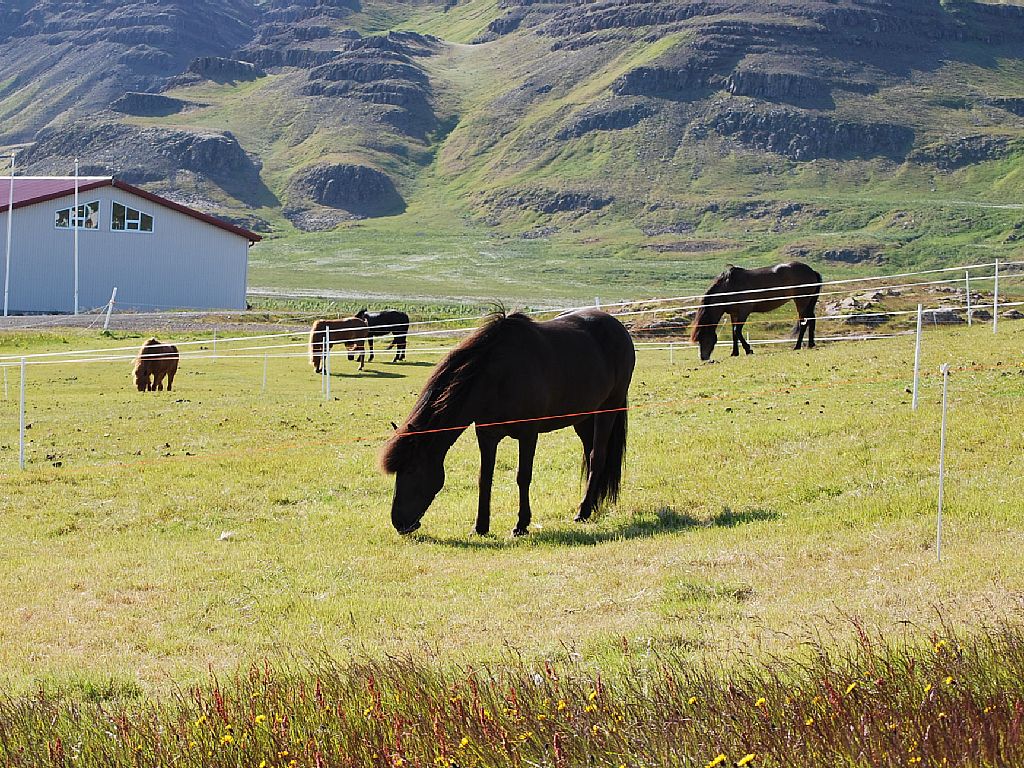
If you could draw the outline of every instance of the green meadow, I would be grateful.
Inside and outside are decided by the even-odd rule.
[[[920,407],[910,410],[913,337],[828,343],[797,353],[784,346],[758,347],[755,355],[699,365],[693,348],[641,345],[631,393],[630,437],[622,499],[588,525],[571,522],[580,491],[580,445],[571,430],[541,436],[533,484],[534,532],[525,540],[513,539],[516,446],[503,443],[496,471],[492,537],[473,536],[478,456],[471,432],[463,435],[447,459],[447,484],[414,536],[402,539],[389,526],[392,480],[378,472],[375,459],[394,422],[402,421],[448,338],[413,338],[408,363],[392,364],[386,352],[361,372],[341,354],[334,355],[330,401],[305,358],[301,340],[257,340],[186,347],[173,392],[139,393],[132,387],[130,358],[27,366],[27,468],[18,471],[18,367],[9,367],[0,413],[0,611],[0,674],[8,692],[49,684],[67,690],[154,695],[262,660],[414,654],[446,664],[496,662],[513,650],[527,660],[581,658],[587,666],[617,668],[636,659],[626,648],[714,659],[733,653],[800,654],[804,641],[857,620],[884,634],[936,628],[941,620],[966,628],[1017,615],[1024,580],[1019,569],[1024,491],[1019,465],[1024,325],[1004,320],[995,336],[989,325],[926,331]],[[3,355],[136,346],[143,337],[70,331],[5,334]],[[941,362],[952,364],[943,559],[935,549]]]

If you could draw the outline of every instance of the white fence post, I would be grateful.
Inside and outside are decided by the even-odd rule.
[[[20,402],[19,413],[19,466],[21,470],[25,470],[25,392],[26,370],[26,359],[22,356],[21,362]]]
[[[999,289],[999,260],[996,258],[995,265],[994,287],[993,294],[993,333],[997,333],[998,325],[998,311]]]
[[[15,155],[13,152],[10,156],[11,161],[10,170],[8,205],[6,227],[5,275],[4,286],[3,315],[8,317],[8,312],[10,276],[11,246],[13,214],[13,198],[15,175]]]
[[[596,308],[600,309],[601,307],[599,299],[599,297],[595,296],[595,308]]]
[[[213,331],[212,348],[212,356],[215,361],[217,354],[217,334],[216,330]]]
[[[967,318],[968,326],[971,328],[972,324],[971,291],[970,286],[970,276],[969,271],[965,271],[965,290],[966,296]]]
[[[912,406],[912,410],[916,411],[918,403],[919,381],[922,329],[923,309],[922,304],[918,304],[916,342],[915,349]]]
[[[103,329],[104,331],[108,330],[111,313],[113,308],[116,296],[117,290],[116,285],[113,289],[112,294],[108,303],[106,313]]]
[[[331,333],[330,328],[328,328],[326,338],[326,348],[324,360],[325,380],[325,396],[327,400],[331,400],[330,355],[331,348],[330,341],[330,337]]]
[[[939,469],[939,486],[936,537],[936,543],[937,559],[941,561],[942,531],[944,492],[945,457],[946,445],[947,421],[948,380],[949,363],[942,365],[940,369],[943,377],[943,386]]]

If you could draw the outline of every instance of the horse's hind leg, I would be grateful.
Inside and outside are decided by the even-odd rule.
[[[168,377],[167,390],[168,392],[172,391],[172,387],[174,378],[176,371],[168,371]]]
[[[367,342],[369,350],[368,362],[372,362],[374,358],[374,350],[373,339],[371,335],[367,332]],[[359,367],[362,368],[362,366]]]
[[[607,446],[614,422],[614,417],[618,414],[597,414],[593,419],[592,443],[589,457],[587,483],[584,498],[581,503],[575,521],[583,522],[589,519],[597,504],[597,495],[596,480],[600,477],[605,465],[607,452]]]
[[[499,438],[477,430],[477,436],[481,459],[479,482],[478,511],[475,527],[475,532],[480,535],[488,535],[490,525],[490,508],[492,484]]]
[[[733,348],[730,356],[739,356],[739,337],[740,339],[739,325],[737,321],[733,320],[731,324],[732,330],[732,340]]]
[[[532,519],[532,513],[529,498],[529,492],[532,476],[534,459],[538,438],[537,433],[531,433],[519,439],[519,465],[517,473],[517,483],[519,490],[519,511],[517,524],[512,533],[516,536],[526,536],[529,532],[528,528]]]
[[[407,336],[403,335],[396,338],[396,344],[397,348],[396,361],[404,361],[406,357]]]

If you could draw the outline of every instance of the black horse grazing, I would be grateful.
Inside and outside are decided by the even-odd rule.
[[[368,362],[372,362],[374,357],[373,340],[374,336],[385,336],[389,333],[393,335],[392,343],[386,349],[397,347],[396,355],[393,362],[405,360],[406,355],[407,335],[409,331],[410,320],[406,313],[398,310],[386,310],[379,312],[370,312],[364,307],[354,316],[364,319],[368,323],[367,339],[369,350]]]
[[[717,342],[716,328],[723,314],[729,314],[732,323],[733,357],[739,354],[738,345],[742,345],[747,354],[754,352],[741,332],[750,314],[768,312],[780,307],[790,300],[794,301],[799,315],[799,333],[795,347],[800,350],[806,329],[809,349],[815,347],[815,308],[822,285],[822,275],[802,262],[790,262],[774,266],[749,270],[731,265],[715,281],[704,296],[693,322],[691,340],[699,343],[701,361],[708,361]]]
[[[629,333],[617,319],[597,309],[587,309],[538,323],[521,314],[497,313],[449,353],[433,371],[406,422],[387,443],[381,455],[382,470],[397,475],[391,517],[398,533],[412,533],[445,482],[444,458],[461,433],[474,422],[481,456],[478,511],[475,529],[481,535],[489,532],[491,487],[498,443],[506,436],[519,440],[519,515],[514,535],[526,535],[532,517],[528,495],[538,434],[573,426],[583,444],[586,490],[575,520],[584,522],[605,499],[617,499],[627,436],[627,394],[635,362],[635,350]]]

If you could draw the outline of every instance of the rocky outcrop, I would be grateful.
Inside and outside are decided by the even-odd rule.
[[[858,243],[839,246],[825,246],[814,244],[801,244],[797,243],[787,247],[784,252],[786,258],[795,259],[813,259],[848,264],[883,264],[886,260],[883,247],[877,244],[869,243]]]
[[[960,136],[950,140],[927,145],[916,150],[907,158],[917,163],[933,165],[942,171],[953,171],[976,163],[1006,158],[1015,153],[1024,151],[1024,142],[1014,141],[1013,137],[985,135]]]
[[[189,66],[188,72],[198,75],[200,78],[220,83],[255,80],[266,74],[252,63],[228,58],[208,56],[194,59]]]
[[[347,212],[352,217],[369,217],[397,214],[404,210],[405,204],[390,178],[379,170],[364,165],[346,164],[321,164],[304,169],[294,174],[289,184],[289,208],[294,217],[307,208],[309,203]]]
[[[555,138],[561,140],[576,138],[595,131],[613,131],[631,128],[657,112],[654,106],[640,102],[626,102],[621,104],[614,102],[599,104],[574,116],[571,122],[557,133]]]
[[[97,124],[42,132],[33,146],[18,157],[27,172],[41,175],[66,174],[76,158],[88,158],[88,164],[81,169],[82,175],[113,175],[129,183],[140,184],[155,182],[172,183],[180,173],[187,172],[212,182],[240,199],[252,201],[255,195],[263,191],[259,167],[229,132],[193,132],[161,128],[143,128],[113,123]]]
[[[186,101],[165,96],[160,94],[130,92],[125,94],[109,106],[114,111],[135,116],[158,117],[171,115],[182,111],[192,105]]]
[[[856,158],[884,157],[895,160],[902,160],[910,149],[914,139],[913,129],[905,126],[886,123],[855,123],[835,120],[822,115],[784,110],[750,110],[728,109],[709,117],[706,128],[719,135],[732,138],[749,148],[781,154],[793,160],[802,161],[818,158]],[[697,129],[694,134],[700,136],[701,130]]]
[[[436,39],[410,33],[394,33],[384,36],[352,40],[347,50],[339,52],[328,62],[311,70],[302,92],[305,96],[351,99],[385,108],[376,110],[378,119],[408,135],[422,140],[439,125],[432,105],[432,94],[429,76],[416,60],[437,45]]]
[[[497,212],[506,212],[512,210],[529,210],[550,215],[562,213],[585,213],[603,209],[615,201],[612,197],[588,192],[576,191],[561,191],[541,189],[529,189],[527,190],[508,190],[493,194],[486,201],[486,205]]]

